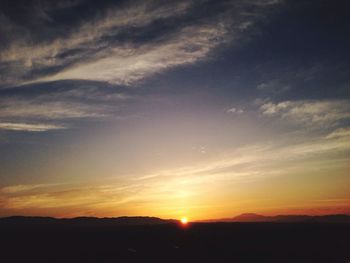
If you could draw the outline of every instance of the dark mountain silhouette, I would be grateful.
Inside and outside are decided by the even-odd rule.
[[[244,213],[246,214],[242,214],[231,219],[233,220],[230,221],[247,222],[266,222],[270,221],[270,218],[262,215],[251,213]]]
[[[18,226],[23,225],[38,225],[42,226],[47,225],[63,225],[96,226],[104,226],[147,225],[153,225],[175,223],[179,223],[179,220],[171,219],[163,219],[155,217],[138,216],[132,217],[125,216],[121,217],[100,218],[94,217],[59,218],[48,217],[12,216],[8,217],[0,218],[0,224],[2,225],[13,224]],[[303,215],[288,215],[266,216],[253,213],[245,213],[232,218],[215,219],[196,221],[202,223],[227,222],[265,222],[288,223],[305,223],[309,222],[322,223],[350,223],[350,215],[341,214],[317,216]]]
[[[345,214],[327,215],[318,216],[302,215],[288,215],[266,216],[253,213],[245,213],[238,216],[231,218],[215,219],[203,221],[201,222],[264,222],[297,223],[311,222],[320,223],[350,223],[350,216]]]
[[[184,227],[176,220],[167,220],[151,217],[128,217],[106,218],[83,217],[68,219],[59,219],[47,217],[14,217],[0,218],[0,236],[1,262],[21,263],[25,262],[48,263],[64,263],[137,262],[234,262],[247,263],[251,262],[288,263],[343,263],[350,262],[350,227],[349,216],[343,215],[337,215],[317,217],[311,216],[281,216],[269,217],[253,214],[244,214],[237,217],[216,222],[197,223],[193,222]]]
[[[53,225],[58,226],[62,225],[79,226],[106,226],[145,225],[154,225],[172,223],[176,223],[180,221],[172,219],[162,219],[155,217],[127,217],[127,216],[111,218],[84,217],[68,218],[61,218],[63,219],[48,217],[37,217],[15,216],[10,217],[0,218],[0,225],[15,225],[19,226],[23,225],[42,226],[48,226]]]

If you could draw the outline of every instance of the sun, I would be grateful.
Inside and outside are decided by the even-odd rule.
[[[181,219],[181,223],[184,225],[186,225],[188,223],[188,219],[186,217],[182,217]]]

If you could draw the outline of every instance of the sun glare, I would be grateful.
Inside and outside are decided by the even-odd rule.
[[[188,223],[188,219],[186,217],[182,217],[184,218],[181,218],[181,222],[184,226],[185,225]]]

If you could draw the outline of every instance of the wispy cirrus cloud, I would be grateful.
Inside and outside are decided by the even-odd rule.
[[[339,138],[346,137],[350,137],[350,127],[343,127],[345,128],[340,128],[335,130],[329,134],[328,134],[326,138],[328,139]]]
[[[244,146],[237,149],[231,152],[221,156],[219,160],[214,159],[194,166],[180,168],[142,176],[137,180],[148,180],[153,178],[164,177],[196,178],[201,181],[206,180],[235,180],[242,181],[259,180],[271,176],[281,176],[287,174],[295,169],[299,169],[295,162],[305,162],[312,161],[315,156],[321,159],[319,166],[323,163],[322,157],[326,157],[329,161],[338,159],[338,155],[346,152],[350,150],[350,134],[341,130],[337,129],[328,134],[316,137],[299,138],[298,136],[290,137],[287,140],[282,138],[267,142]],[[333,136],[341,132],[342,136]],[[306,167],[301,168],[306,170]]]
[[[66,129],[66,126],[61,125],[45,124],[42,123],[38,124],[20,123],[16,123],[0,122],[0,130],[22,131],[33,132],[42,132],[46,131],[55,130]]]
[[[154,74],[175,66],[189,64],[193,63],[206,56],[210,50],[225,41],[226,30],[224,26],[220,25],[203,26],[205,25],[189,27],[183,29],[163,42],[159,43],[146,44],[138,47],[128,46],[112,49],[108,56],[101,58],[96,61],[86,62],[68,68],[59,73],[49,77],[37,80],[42,81],[47,81],[63,79],[80,79],[106,81],[120,85],[129,85]]]
[[[24,185],[14,185],[3,187],[0,189],[0,193],[5,194],[13,194],[24,193],[35,190],[39,190],[44,188],[48,188],[54,186],[58,186],[55,184],[31,184],[33,185],[27,184],[28,185],[22,184]]]
[[[322,126],[325,128],[334,126],[338,124],[342,121],[349,120],[350,118],[350,100],[302,100],[300,101],[284,101],[276,103],[272,102],[267,102],[260,106],[260,110],[263,115],[270,117],[277,117],[284,120],[305,125],[307,126],[318,127]]]
[[[102,118],[115,114],[120,104],[131,97],[127,94],[107,91],[100,85],[88,84],[83,87],[74,87],[68,90],[64,88],[68,83],[62,83],[62,89],[58,84],[54,87],[55,91],[51,92],[52,87],[51,83],[69,79],[76,81],[93,81],[116,87],[122,85],[133,85],[149,77],[174,67],[193,64],[208,58],[212,52],[225,43],[239,41],[243,34],[260,19],[264,18],[270,7],[280,3],[275,1],[263,2],[256,0],[246,1],[223,1],[217,4],[217,8],[211,10],[205,1],[154,1],[120,2],[107,7],[101,4],[94,13],[87,16],[83,14],[81,19],[76,17],[75,12],[84,5],[84,1],[65,1],[59,5],[44,1],[40,5],[34,3],[22,11],[29,22],[24,24],[4,12],[0,14],[0,33],[4,32],[7,37],[0,48],[0,86],[17,86],[31,83],[28,88],[40,85],[41,92],[31,95],[20,92],[0,97],[0,120],[3,124],[3,129],[14,130],[31,126],[32,131],[46,128],[63,127],[68,128],[64,121],[69,119],[90,118]],[[72,23],[67,27],[64,21],[55,21],[55,12],[63,9],[71,17]],[[48,120],[56,122],[48,124]]]
[[[179,1],[157,5],[155,1],[143,2],[139,1],[135,4],[127,4],[110,9],[99,14],[80,24],[66,36],[62,37],[58,36],[49,42],[30,44],[25,37],[19,37],[10,42],[10,46],[1,52],[0,61],[8,68],[6,76],[1,77],[4,83],[15,84],[19,84],[25,80],[30,81],[37,78],[42,75],[55,75],[49,71],[58,72],[75,64],[80,65],[105,58],[112,55],[117,59],[121,59],[119,71],[123,69],[123,57],[132,55],[138,49],[137,46],[133,47],[133,38],[121,42],[116,38],[126,30],[146,27],[155,21],[169,18],[183,14],[192,4],[192,1]],[[4,24],[12,27],[15,32],[25,30],[25,28],[19,28],[6,17],[3,17]],[[85,78],[79,74],[75,74],[72,78],[90,79],[85,74]],[[102,68],[97,71],[101,74],[107,68]],[[101,80],[101,76],[95,79]],[[57,77],[53,79],[61,79]],[[95,72],[93,77],[96,77]]]
[[[0,188],[0,204],[3,211],[13,211],[22,212],[31,209],[38,212],[46,210],[46,213],[55,216],[63,216],[68,217],[84,215],[88,215],[101,216],[106,215],[106,210],[109,215],[117,212],[114,210],[123,208],[127,205],[136,201],[145,199],[145,196],[141,197],[134,195],[141,190],[138,185],[132,184],[123,187],[116,185],[96,185],[52,184],[39,184],[35,185],[13,185]],[[64,214],[58,215],[53,211],[62,210]]]
[[[132,177],[128,176],[119,178],[116,183],[109,177],[107,185],[80,185],[68,184],[60,185],[54,184],[12,185],[0,188],[0,204],[3,211],[9,211],[13,213],[24,213],[29,210],[41,214],[60,216],[77,216],[86,215],[103,216],[118,215],[126,211],[132,214],[136,209],[139,213],[152,211],[156,201],[157,213],[177,214],[184,201],[187,207],[196,207],[196,201],[206,197],[213,187],[220,188],[266,180],[272,177],[286,177],[292,174],[301,174],[330,169],[347,169],[349,165],[349,158],[343,154],[350,150],[350,144],[349,135],[340,137],[324,136],[309,138],[302,140],[296,137],[287,140],[283,139],[241,147],[219,157],[213,158],[204,162],[180,168],[158,171],[138,177]],[[341,199],[335,202],[341,207],[349,206],[348,200]],[[169,203],[171,206],[174,211],[169,211]],[[313,198],[310,202],[314,202]]]
[[[198,10],[205,7],[206,3],[201,1],[182,1],[166,2],[150,1],[125,4],[102,12],[81,22],[62,36],[59,29],[56,37],[48,39],[29,41],[25,35],[9,41],[8,46],[2,50],[0,58],[0,68],[5,73],[1,79],[3,85],[14,85],[42,81],[69,79],[80,79],[105,81],[116,84],[129,85],[172,67],[194,63],[208,56],[209,53],[221,44],[233,40],[237,40],[243,32],[261,18],[267,8],[281,2],[272,0],[262,5],[261,1],[254,0],[249,2],[239,1],[232,5],[223,2],[218,5],[223,7],[215,12],[207,12],[205,23]],[[12,23],[8,18],[4,17],[6,25],[13,26],[15,33],[18,26]],[[148,38],[143,35],[144,31],[150,32]],[[253,7],[253,11],[245,12]],[[24,25],[20,30],[26,30]]]
[[[241,108],[240,108],[233,107],[228,109],[227,108],[226,113],[231,114],[240,114],[244,113],[244,110]]]
[[[267,82],[263,82],[261,83],[257,86],[257,90],[272,94],[280,94],[288,91],[292,88],[290,87],[292,86],[281,83],[280,80],[276,79],[274,79]]]
[[[133,99],[133,96],[114,88],[97,86],[96,82],[83,82],[69,82],[45,83],[44,87],[39,86],[31,87],[26,87],[24,89],[12,89],[2,91],[0,98],[0,121],[2,130],[17,131],[21,130],[30,132],[55,130],[62,129],[67,129],[71,127],[67,122],[80,119],[91,120],[102,119],[110,117],[118,118],[121,117],[118,113],[119,109],[126,103]]]
[[[12,99],[10,100],[2,101],[1,106],[0,117],[8,119],[18,118],[35,119],[67,119],[76,118],[97,117],[101,117],[106,116],[107,113],[104,111],[106,107],[99,107],[95,105],[89,105],[84,103],[61,101],[43,101],[39,104],[39,100]]]
[[[120,32],[126,27],[144,27],[158,19],[176,16],[182,14],[191,5],[191,1],[186,2],[184,1],[165,4],[166,5],[156,6],[154,1],[146,2],[139,1],[134,5],[127,4],[121,7],[113,8],[91,19],[90,21],[86,21],[76,28],[65,38],[59,38],[49,43],[33,45],[26,45],[24,39],[18,39],[7,49],[1,53],[1,60],[5,62],[17,61],[21,61],[29,67],[35,64],[44,64],[48,65],[56,63],[60,64],[65,60],[61,56],[70,50],[94,48],[97,40],[104,36],[112,36]],[[11,21],[7,19],[7,24],[11,25]]]

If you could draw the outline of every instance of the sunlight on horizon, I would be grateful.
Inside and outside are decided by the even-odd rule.
[[[189,222],[188,221],[187,217],[182,217],[181,219],[181,223],[184,225],[185,225]]]
[[[62,217],[94,216],[100,217],[135,216],[153,216],[173,219],[183,223],[215,218],[229,218],[242,213],[252,212],[266,215],[287,214],[350,214],[350,60],[343,54],[349,54],[349,27],[343,23],[349,16],[335,16],[341,1],[318,1],[266,0],[165,1],[27,0],[0,0],[0,216],[24,215]]]

